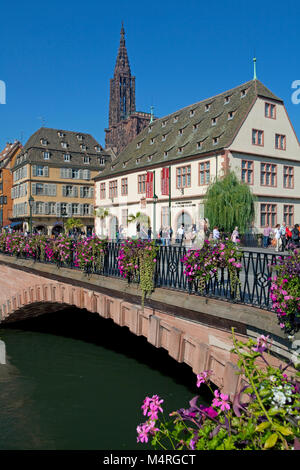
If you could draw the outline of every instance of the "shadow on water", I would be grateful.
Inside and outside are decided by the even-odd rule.
[[[142,336],[137,336],[130,332],[127,327],[121,327],[117,325],[110,319],[104,319],[98,315],[91,313],[84,309],[80,309],[75,307],[68,307],[58,312],[45,313],[44,315],[5,325],[1,325],[3,329],[9,329],[49,334],[87,342],[125,356],[158,372],[165,376],[171,377],[176,384],[185,386],[188,392],[193,396],[199,393],[199,389],[195,386],[196,378],[190,367],[183,363],[179,363],[169,356],[168,352],[162,348],[157,348],[147,342],[146,338]],[[210,396],[209,391],[202,386],[201,391],[201,395],[204,399]]]

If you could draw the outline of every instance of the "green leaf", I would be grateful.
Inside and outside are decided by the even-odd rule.
[[[274,426],[276,430],[280,432],[282,434],[286,436],[294,434],[293,433],[289,428],[279,425],[275,424]]]
[[[264,449],[268,449],[274,447],[277,441],[278,437],[279,436],[275,433],[273,433],[266,441],[264,445]]]
[[[260,432],[266,429],[270,426],[271,423],[269,421],[265,421],[258,425],[255,429],[255,431]]]

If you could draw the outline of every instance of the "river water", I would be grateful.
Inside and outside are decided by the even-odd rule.
[[[168,413],[182,407],[187,407],[190,399],[200,392],[195,383],[195,376],[187,365],[177,363],[162,349],[157,349],[147,343],[146,338],[134,336],[126,327],[121,328],[109,320],[76,308],[69,308],[60,312],[48,314],[0,329],[0,338],[6,345],[6,364],[0,364],[0,450],[21,450],[25,449],[44,450],[127,450],[151,448],[136,442],[136,426],[145,420],[140,408],[145,397],[157,394],[164,399],[164,410]],[[207,398],[203,394],[198,403],[206,403]]]

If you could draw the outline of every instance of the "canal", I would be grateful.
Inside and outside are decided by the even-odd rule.
[[[200,392],[195,383],[195,376],[187,365],[177,363],[162,349],[157,349],[147,343],[145,337],[136,337],[125,327],[121,328],[109,320],[76,308],[68,308],[60,312],[48,314],[0,328],[0,338],[6,345],[6,364],[0,364],[0,450],[130,450],[151,448],[143,444],[136,444],[136,426],[145,420],[140,408],[145,397],[157,394],[164,399],[164,409],[167,413],[183,407],[188,407],[189,400]],[[203,393],[198,403],[207,403],[207,396]]]

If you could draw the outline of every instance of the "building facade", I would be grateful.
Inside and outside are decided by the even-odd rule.
[[[7,226],[11,224],[12,220],[13,211],[12,210],[13,205],[13,201],[11,197],[11,191],[13,184],[13,178],[12,169],[15,163],[17,156],[22,150],[22,145],[18,140],[13,143],[7,143],[4,149],[0,154],[0,229]]]
[[[256,198],[254,228],[259,233],[268,224],[272,227],[284,221],[290,226],[300,221],[300,149],[298,140],[288,116],[283,101],[256,79],[218,95],[194,104],[152,122],[95,178],[95,207],[109,208],[110,212],[105,224],[97,217],[95,225],[97,234],[104,234],[113,239],[117,227],[121,225],[126,235],[131,236],[137,231],[135,225],[127,223],[128,215],[142,212],[150,218],[153,231],[157,231],[160,227],[171,225],[174,233],[183,222],[187,228],[193,224],[199,225],[204,218],[204,198],[209,184],[233,169],[240,179],[248,184]]]
[[[83,225],[83,231],[87,234],[92,234],[94,227],[94,188],[93,179],[104,166],[109,156],[94,138],[89,134],[42,127],[29,138],[21,153],[17,156],[13,169],[13,185],[11,190],[13,202],[13,220],[21,225],[22,231],[29,230],[37,231],[50,235],[62,232],[65,223],[68,218],[80,219]]]
[[[106,149],[110,149],[117,155],[149,124],[151,117],[151,113],[140,112],[136,111],[135,88],[135,77],[131,75],[131,71],[125,41],[125,31],[122,23],[120,42],[119,48],[114,71],[114,76],[110,81],[109,121],[109,126],[105,131],[106,134],[105,139]]]

